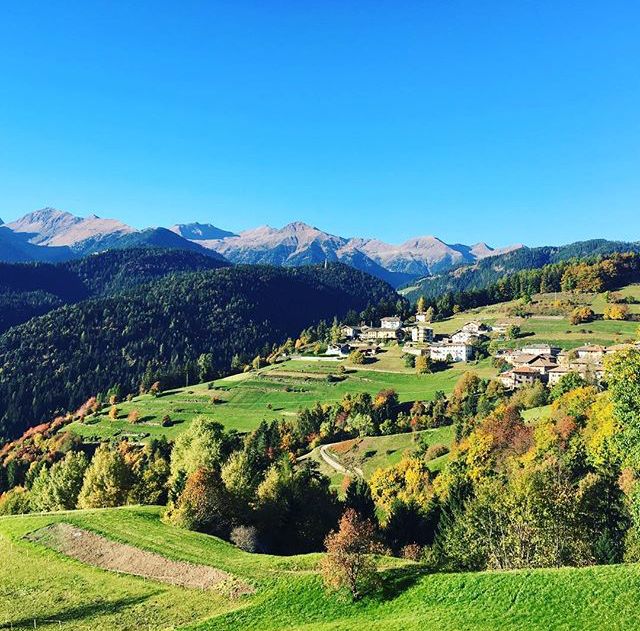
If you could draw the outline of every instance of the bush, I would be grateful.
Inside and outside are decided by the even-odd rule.
[[[174,424],[173,423],[169,415],[165,415],[162,419],[161,424],[162,427],[170,427]]]
[[[413,543],[404,546],[401,550],[400,555],[402,559],[410,560],[415,562],[419,562],[423,555],[423,551],[422,547],[417,544]]]
[[[605,308],[604,313],[604,319],[611,320],[624,320],[628,317],[629,311],[629,307],[625,304],[610,304]]]
[[[578,307],[573,310],[570,318],[571,324],[575,325],[583,323],[590,322],[594,319],[595,315],[594,311],[588,307]]]
[[[425,453],[425,460],[430,461],[449,453],[449,448],[447,445],[440,443],[436,443],[430,446],[429,446]]]
[[[349,360],[352,364],[361,365],[365,363],[365,358],[364,354],[360,351],[358,350],[354,350],[356,351],[352,351],[349,355]]]
[[[233,544],[240,549],[246,552],[255,553],[259,551],[258,532],[256,528],[252,526],[246,526],[242,525],[233,528],[230,535],[230,539]]]
[[[5,515],[9,515],[22,514],[30,512],[30,500],[29,493],[24,487],[15,487],[1,496],[0,497],[0,516]]]

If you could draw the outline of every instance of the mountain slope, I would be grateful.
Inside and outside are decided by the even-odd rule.
[[[83,218],[75,216],[68,212],[48,207],[30,213],[6,225],[15,233],[24,235],[32,244],[48,246],[71,246],[91,238],[110,236],[121,236],[136,231],[120,221],[109,219],[102,219],[94,215]]]
[[[5,225],[0,225],[0,261],[11,262],[52,261],[57,261],[66,260],[74,255],[68,247],[48,247],[35,245],[29,242],[25,235],[15,233]]]
[[[172,274],[216,269],[229,264],[212,257],[183,250],[163,250],[143,248],[135,249],[112,250],[81,259],[55,265],[43,263],[15,264],[0,263],[0,333],[11,327],[66,304],[74,303],[92,296],[120,293],[135,286]]]
[[[473,246],[449,245],[434,237],[422,237],[409,240],[399,245],[388,244],[378,240],[353,238],[349,239],[330,234],[301,222],[293,222],[279,229],[266,226],[243,232],[238,235],[210,239],[198,237],[197,242],[220,253],[235,263],[263,263],[277,265],[294,266],[327,261],[340,261],[367,272],[398,286],[416,277],[435,273],[463,263],[470,263],[501,252],[504,250],[493,250],[485,244],[477,244]]]
[[[640,252],[640,242],[629,242],[609,241],[601,239],[577,242],[562,246],[553,246],[533,248],[522,247],[514,251],[484,259],[471,266],[461,266],[435,276],[419,279],[400,291],[407,299],[414,300],[421,296],[431,299],[448,292],[454,292],[485,288],[494,283],[502,277],[525,269],[538,269],[549,264],[571,259],[610,254],[614,252]]]
[[[394,305],[398,296],[389,285],[346,266],[330,265],[302,268],[236,267],[167,277],[116,296],[88,300],[74,305],[67,305],[5,332],[0,338],[0,439],[17,435],[27,427],[60,411],[76,407],[89,396],[117,384],[126,392],[135,392],[146,370],[165,377],[167,381],[183,385],[194,373],[199,355],[211,352],[213,369],[228,369],[235,354],[251,357],[320,320],[343,316],[351,309],[359,311],[385,300],[388,305]]]
[[[161,520],[161,507],[127,507],[123,508],[16,516],[0,518],[0,579],[6,594],[21,594],[20,598],[4,597],[3,621],[8,628],[56,627],[59,620],[65,630],[101,629],[187,628],[192,631],[253,630],[355,631],[420,630],[457,631],[465,629],[476,631],[558,630],[569,631],[633,631],[640,628],[640,566],[633,564],[573,568],[451,573],[429,572],[412,563],[392,559],[382,577],[385,590],[354,603],[325,592],[317,570],[320,554],[286,557],[247,553],[218,538],[170,526]],[[62,521],[109,538],[174,559],[221,569],[255,586],[256,594],[234,599],[211,591],[188,589],[120,573],[108,572],[51,551],[29,541],[26,535]]]
[[[218,228],[211,224],[203,224],[195,222],[186,224],[176,224],[170,228],[171,231],[186,239],[194,241],[199,241],[220,239],[237,236],[235,233]]]
[[[189,249],[223,258],[236,263],[296,266],[339,261],[376,276],[398,287],[416,278],[441,273],[458,266],[468,264],[520,247],[516,246],[495,250],[484,243],[470,245],[448,244],[433,236],[417,237],[398,245],[375,239],[347,238],[331,234],[302,222],[293,222],[279,229],[264,226],[236,234],[210,224],[194,223],[176,224],[169,229],[161,228],[135,229],[117,220],[100,218],[94,215],[84,218],[51,208],[46,208],[30,213],[5,227],[31,248],[65,246],[55,258],[47,258],[38,250],[32,250],[32,259],[28,252],[6,251],[2,259],[10,261],[45,260],[60,260],[116,248],[145,246]]]
[[[28,214],[15,221],[0,227],[0,247],[6,242],[6,247],[0,250],[0,260],[12,262],[71,260],[85,255],[112,249],[147,247],[175,248],[189,250],[221,260],[224,260],[219,254],[164,228],[152,228],[137,230],[119,221],[111,219],[102,219],[94,215],[83,218],[52,208],[44,208]]]

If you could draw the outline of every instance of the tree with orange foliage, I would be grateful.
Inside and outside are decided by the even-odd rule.
[[[339,529],[330,533],[325,540],[327,552],[321,563],[321,569],[325,587],[329,590],[338,592],[347,590],[353,600],[358,600],[368,591],[374,588],[378,581],[378,573],[376,560],[373,555],[382,553],[383,549],[376,537],[376,528],[370,520],[362,519],[354,509],[347,509],[340,520]]]

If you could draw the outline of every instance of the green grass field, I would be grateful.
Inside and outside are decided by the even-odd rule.
[[[473,630],[632,630],[640,628],[640,566],[630,565],[574,569],[448,574],[427,574],[415,565],[391,559],[384,573],[384,589],[354,604],[326,595],[315,571],[320,555],[285,557],[246,554],[215,538],[170,527],[159,521],[159,508],[145,507],[0,518],[0,629],[159,629],[182,628],[194,631],[273,630],[340,631],[404,629]],[[224,570],[253,585],[256,593],[234,600],[209,592],[170,586],[154,581],[101,570],[73,560],[22,538],[28,533],[60,520],[174,559],[204,564]]]
[[[425,441],[429,446],[439,442],[449,446],[453,439],[453,425],[430,430],[385,436],[364,437],[347,441],[334,445],[327,450],[334,457],[344,466],[352,470],[355,466],[361,469],[367,480],[377,468],[390,466],[399,462],[405,454],[409,453],[416,448],[418,439]]]
[[[509,309],[515,306],[517,301],[513,301],[475,309],[457,314],[443,321],[432,323],[435,333],[450,333],[457,330],[468,321],[475,319],[492,324],[497,322],[520,325],[523,335],[520,339],[507,342],[503,346],[520,346],[535,342],[545,342],[568,349],[587,344],[611,345],[636,340],[639,323],[634,321],[619,321],[597,320],[585,324],[571,325],[567,317],[534,315],[526,318],[509,316]],[[571,299],[582,305],[591,307],[596,314],[602,314],[606,305],[605,293],[577,296],[560,293],[538,294],[533,296],[534,303],[551,305],[555,300],[566,301]],[[617,293],[640,300],[640,285],[635,284],[622,287]],[[640,304],[629,305],[630,314],[640,314]]]
[[[211,386],[203,384],[166,392],[159,396],[143,395],[118,405],[120,412],[118,420],[108,418],[108,408],[96,417],[90,417],[83,423],[73,423],[68,428],[88,440],[98,440],[118,436],[138,440],[151,436],[173,438],[179,433],[197,416],[212,418],[224,424],[227,428],[248,431],[255,428],[261,421],[292,417],[302,408],[311,406],[317,402],[330,403],[340,401],[346,393],[368,392],[374,394],[385,388],[395,388],[401,401],[430,400],[438,390],[449,393],[465,370],[472,370],[483,376],[492,376],[496,374],[489,360],[467,365],[459,364],[445,371],[427,375],[416,375],[414,371],[404,368],[401,350],[395,345],[380,355],[379,361],[361,367],[347,366],[347,373],[342,381],[331,383],[326,379],[327,375],[336,373],[339,364],[332,362],[291,360],[285,363],[215,381]],[[132,425],[126,418],[133,409],[139,412],[140,422]],[[170,427],[162,427],[161,421],[166,414],[174,424]]]

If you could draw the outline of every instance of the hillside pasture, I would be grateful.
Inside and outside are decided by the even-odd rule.
[[[521,303],[517,300],[473,309],[432,324],[435,333],[442,334],[452,333],[471,320],[479,320],[491,325],[499,323],[520,325],[522,338],[502,342],[500,346],[509,347],[521,346],[532,342],[549,343],[567,349],[587,344],[613,345],[636,339],[639,322],[631,320],[621,321],[598,319],[587,323],[572,325],[569,320],[570,312],[577,306],[584,306],[592,308],[596,315],[601,317],[607,304],[604,293],[594,294],[573,294],[565,292],[532,295],[532,304],[523,306],[533,314],[528,317],[520,317],[513,315],[513,310]],[[621,288],[615,292],[640,301],[640,285],[632,284]],[[630,304],[629,309],[630,314],[640,314],[640,304]],[[557,310],[564,313],[548,315],[556,310],[556,305],[564,305]]]
[[[87,417],[83,423],[75,422],[68,427],[87,440],[98,440],[117,437],[139,440],[163,436],[174,438],[197,416],[215,419],[230,429],[246,432],[258,426],[260,421],[294,417],[301,408],[313,406],[316,402],[337,403],[348,393],[368,392],[373,395],[381,390],[389,388],[396,390],[401,402],[432,399],[437,391],[451,392],[457,381],[466,370],[472,370],[485,377],[495,376],[496,372],[489,360],[468,364],[458,364],[444,371],[420,376],[402,366],[402,370],[384,370],[376,363],[356,367],[346,364],[346,373],[339,376],[337,362],[291,360],[284,363],[214,381],[210,384],[201,384],[165,392],[158,396],[146,394],[118,404],[118,419],[112,420],[108,415],[108,405],[96,416]],[[387,366],[402,363],[402,351],[395,345],[383,354]],[[139,420],[135,425],[127,419],[132,411],[138,412]],[[172,425],[163,428],[162,419],[168,416]]]
[[[391,466],[399,462],[404,455],[408,455],[417,448],[418,442],[422,441],[430,446],[439,443],[450,445],[453,440],[453,426],[446,426],[429,430],[384,436],[377,436],[358,438],[331,445],[328,449],[329,454],[344,466],[352,471],[356,467],[362,470],[365,479],[369,479],[372,473],[378,468]]]
[[[375,630],[436,628],[443,631],[470,629],[477,631],[530,629],[536,631],[559,629],[567,631],[632,630],[640,628],[640,565],[625,565],[584,568],[448,574],[427,572],[413,563],[390,559],[382,561],[382,589],[355,603],[325,593],[316,570],[321,554],[287,557],[247,554],[216,538],[171,527],[159,521],[160,508],[125,508],[0,518],[0,627],[11,629],[140,629],[179,628],[194,631],[240,630],[271,631],[283,629],[314,631],[371,629]],[[186,588],[101,569],[78,561],[24,537],[32,532],[62,522],[176,561],[206,565],[234,576],[255,588],[255,594],[233,597],[202,590]]]

